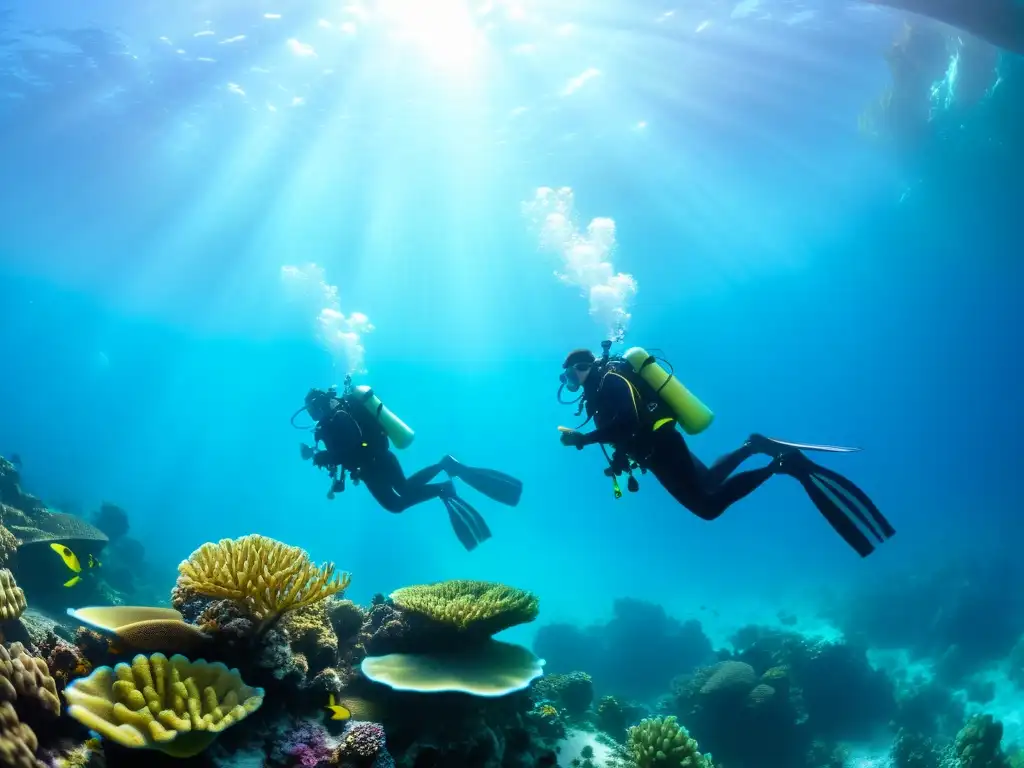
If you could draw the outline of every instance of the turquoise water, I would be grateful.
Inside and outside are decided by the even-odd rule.
[[[173,12],[159,4],[13,5],[4,19],[0,212],[0,452],[21,454],[24,485],[53,504],[92,510],[105,498],[129,510],[133,534],[168,572],[202,542],[257,532],[298,546],[353,573],[351,597],[362,601],[405,584],[457,577],[499,580],[539,593],[544,620],[582,622],[606,618],[614,596],[642,596],[682,618],[700,615],[712,635],[882,575],[1019,542],[1015,447],[1023,423],[1016,358],[1021,326],[1018,223],[1004,215],[1021,198],[995,164],[944,173],[941,151],[911,159],[858,133],[857,116],[889,82],[883,52],[903,21],[894,13],[847,4],[715,4],[679,9],[666,4],[441,4],[433,15],[393,2],[360,13],[334,5],[201,3]],[[542,187],[572,187],[578,231],[598,216],[614,219],[615,245],[602,258],[637,284],[614,308],[630,313],[625,342],[662,350],[684,382],[717,413],[713,428],[689,443],[707,463],[755,431],[795,440],[864,446],[863,453],[829,462],[869,492],[900,533],[863,562],[843,546],[790,479],[778,478],[711,524],[685,512],[648,476],[637,494],[614,500],[599,451],[562,448],[555,427],[577,423],[555,397],[562,358],[574,346],[597,347],[610,331],[604,313],[590,313],[588,280],[566,285],[564,253],[545,248],[524,208]],[[345,317],[362,312],[374,328],[360,333],[365,381],[418,433],[401,457],[408,473],[450,452],[466,463],[508,471],[526,483],[520,507],[505,509],[467,492],[494,530],[494,539],[468,554],[451,533],[439,502],[389,516],[358,486],[328,502],[326,476],[301,461],[289,418],[308,389],[341,382],[354,360],[317,337],[317,315],[331,301],[295,295],[282,267],[318,264]]]

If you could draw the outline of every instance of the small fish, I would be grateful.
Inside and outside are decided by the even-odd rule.
[[[329,694],[329,703],[326,709],[331,712],[331,720],[348,720],[351,716],[350,711],[345,707],[335,703],[335,699],[333,694]]]
[[[82,566],[78,558],[72,550],[65,546],[57,543],[51,543],[50,547],[54,551],[61,557],[64,563],[75,575],[64,584],[65,587],[72,587],[78,584],[81,580]],[[101,563],[90,554],[87,560],[87,564],[89,569],[100,567]]]

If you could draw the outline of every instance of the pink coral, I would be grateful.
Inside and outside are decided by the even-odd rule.
[[[305,768],[314,768],[330,761],[334,753],[335,748],[326,730],[317,723],[308,720],[301,722],[287,734],[280,748],[283,753],[296,759],[295,765]]]

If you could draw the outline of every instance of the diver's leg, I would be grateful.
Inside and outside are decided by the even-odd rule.
[[[403,510],[429,500],[455,495],[453,484],[449,481],[438,483],[429,483],[425,481],[440,472],[440,464],[436,470],[433,465],[421,470],[410,477],[406,478],[396,455],[389,450],[385,455],[380,457],[375,463],[386,476],[393,491],[402,499]]]
[[[745,461],[755,455],[756,451],[748,440],[737,449],[718,458],[706,472],[706,482],[712,486],[720,485]]]
[[[705,520],[715,520],[731,505],[751,493],[775,473],[775,467],[771,465],[760,469],[747,471],[734,475],[721,483],[713,483],[710,478],[710,471],[703,473],[703,466],[690,452],[681,434],[674,430],[659,431],[655,433],[655,444],[647,464],[655,476],[667,491],[690,511]]]
[[[387,451],[359,471],[360,479],[383,508],[390,512],[399,513],[424,501],[438,498],[455,493],[451,482],[430,484],[426,483],[412,484],[405,476],[398,459],[391,451]]]
[[[425,467],[411,475],[404,481],[408,484],[415,485],[420,485],[428,483],[432,480],[445,469],[443,461]]]

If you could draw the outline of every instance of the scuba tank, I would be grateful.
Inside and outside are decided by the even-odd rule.
[[[397,449],[406,449],[413,441],[415,434],[411,428],[386,407],[369,386],[365,385],[360,385],[352,388],[350,397],[352,401],[359,403],[377,422]]]
[[[698,434],[708,428],[714,419],[714,413],[686,388],[673,373],[666,372],[647,351],[639,347],[633,347],[625,352],[623,357],[630,365],[635,373],[645,381],[671,410],[686,433],[692,435]]]

